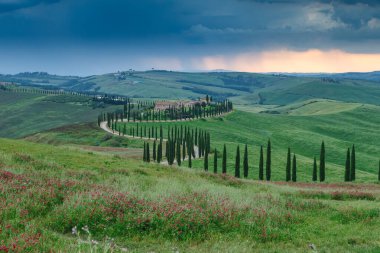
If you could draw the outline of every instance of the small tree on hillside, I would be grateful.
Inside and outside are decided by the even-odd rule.
[[[158,143],[157,154],[157,163],[160,163],[162,159],[162,141],[161,139],[159,145]]]
[[[146,150],[146,144],[144,141],[143,155],[143,161],[146,162],[147,161]]]
[[[214,173],[217,174],[217,165],[218,167],[217,162],[218,164],[217,155],[217,150],[215,147],[214,154]]]
[[[153,161],[156,161],[156,141],[154,141],[153,146]]]
[[[286,172],[286,180],[288,183],[291,179],[291,152],[289,147],[288,149],[287,157]]]
[[[181,148],[180,142],[181,141],[177,140],[176,156],[177,165],[180,166],[181,166],[181,151],[180,146]]]
[[[204,158],[204,170],[207,171],[208,171],[208,154],[207,150],[206,150]]]
[[[263,180],[264,178],[264,161],[263,152],[263,148],[261,145],[260,149],[260,153],[259,166],[259,180]]]
[[[150,154],[149,143],[147,143],[146,150],[146,160],[149,164],[150,160]]]
[[[269,181],[271,180],[271,144],[270,140],[268,140],[267,151],[266,169],[266,180]]]
[[[356,177],[356,158],[355,149],[355,145],[352,146],[351,158],[351,162],[350,166],[351,164],[350,173],[350,179],[351,181],[355,181]]]
[[[314,156],[313,170],[312,177],[312,181],[315,182],[317,181],[317,166],[316,157]]]
[[[243,162],[243,168],[244,178],[247,178],[248,176],[249,165],[248,160],[248,150],[247,145],[246,143],[245,148]]]
[[[227,173],[227,156],[226,145],[224,144],[223,154],[222,163],[222,173],[225,174]]]
[[[237,148],[236,152],[235,167],[235,177],[240,178],[240,149],[238,145]]]
[[[325,145],[323,140],[321,145],[320,160],[320,182],[324,182],[325,180]]]
[[[297,182],[297,165],[296,156],[294,153],[293,157],[292,166],[292,180],[293,182]]]
[[[346,182],[350,181],[350,166],[351,168],[350,161],[350,149],[348,148],[346,156],[345,171],[345,175],[344,179]]]
[[[188,157],[188,167],[191,168],[192,168],[192,157],[191,153]]]

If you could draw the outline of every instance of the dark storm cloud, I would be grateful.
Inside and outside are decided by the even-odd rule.
[[[21,9],[28,8],[41,4],[50,4],[59,2],[61,0],[0,0],[0,13],[3,13],[17,10]]]
[[[324,0],[314,1],[302,0],[137,0],[0,0],[0,51],[15,52],[11,50],[30,52],[33,48],[38,53],[65,52],[88,52],[82,48],[105,53],[112,49],[109,55],[118,53],[132,62],[136,55],[147,56],[173,56],[184,58],[209,54],[235,54],[240,52],[270,50],[280,48],[288,48],[294,50],[306,50],[312,48],[323,49],[338,49],[355,52],[380,52],[380,1]]]

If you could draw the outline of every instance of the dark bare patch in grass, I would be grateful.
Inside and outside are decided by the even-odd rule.
[[[345,201],[346,200],[367,200],[372,201],[376,200],[376,198],[372,193],[356,191],[335,191],[331,192],[317,191],[299,191],[299,196],[306,198],[326,199],[337,200]]]
[[[231,186],[236,186],[234,187],[240,186],[243,184],[242,181],[232,176],[224,174],[219,174],[205,173],[201,173],[201,177],[208,179],[214,182],[219,184]]]
[[[136,169],[134,170],[133,171],[133,172],[140,175],[147,176],[150,174],[145,171],[146,170],[140,169]]]

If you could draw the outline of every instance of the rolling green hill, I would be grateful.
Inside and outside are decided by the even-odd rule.
[[[379,204],[380,188],[378,184],[334,184],[270,183],[247,180],[237,180],[228,176],[215,175],[184,168],[170,168],[153,164],[148,165],[133,159],[126,159],[108,152],[91,152],[64,146],[60,147],[32,143],[18,140],[0,139],[0,245],[2,250],[12,250],[20,252],[46,252],[52,250],[70,252],[235,252],[307,252],[312,247],[321,252],[378,252],[380,248],[379,238],[380,218]]]
[[[65,125],[86,122],[93,122],[101,111],[108,110],[113,110],[112,107],[107,108],[94,108],[90,97],[86,97],[67,95],[51,95],[5,91],[0,89],[0,137],[16,138]]]
[[[20,74],[16,76],[0,76],[0,81],[12,81],[32,85],[45,85],[78,91],[85,91],[109,93],[141,98],[159,99],[197,98],[207,94],[219,99],[230,98],[235,104],[242,105],[262,104],[267,105],[285,105],[312,99],[329,99],[347,102],[374,104],[380,105],[380,84],[374,81],[354,79],[294,76],[247,73],[222,72],[194,73],[163,71],[129,72],[115,73],[85,77],[63,77],[35,74]]]
[[[231,98],[238,109],[226,116],[183,122],[141,123],[145,125],[163,125],[165,134],[167,126],[182,125],[199,128],[211,132],[211,149],[218,148],[219,172],[221,172],[221,150],[226,143],[228,154],[228,174],[224,175],[203,172],[203,159],[193,160],[193,168],[188,170],[186,160],[182,167],[141,163],[143,140],[113,136],[97,127],[96,120],[99,112],[111,112],[122,107],[94,104],[90,97],[65,94],[55,95],[41,93],[6,91],[0,88],[0,136],[11,138],[25,137],[21,140],[0,139],[0,251],[12,248],[17,252],[46,252],[52,250],[67,252],[122,252],[305,252],[315,247],[318,252],[379,252],[380,189],[377,177],[380,154],[380,128],[379,83],[366,81],[323,79],[315,77],[295,77],[241,73],[185,73],[157,71],[85,77],[56,77],[41,73],[6,76],[8,82],[15,78],[25,86],[44,85],[48,88],[115,93],[136,97],[165,99],[194,98],[208,94],[218,98]],[[257,181],[260,144],[265,148],[269,138],[272,144],[272,182]],[[248,180],[232,178],[237,144],[242,151],[244,144],[248,144],[250,170]],[[315,155],[318,159],[322,139],[326,145],[326,183],[311,183],[312,162]],[[343,183],[346,151],[354,143],[356,148],[356,183]],[[297,183],[284,183],[287,147],[297,155]],[[209,158],[210,172],[213,165],[213,153]]]
[[[305,109],[295,109],[294,114],[276,115],[261,113],[253,113],[237,111],[225,117],[180,123],[139,123],[140,126],[163,125],[165,134],[168,126],[182,125],[200,128],[211,133],[211,149],[217,148],[219,152],[219,160],[221,160],[222,145],[227,144],[228,156],[228,168],[230,176],[234,174],[235,151],[238,144],[242,150],[244,144],[248,144],[251,169],[249,178],[258,179],[259,150],[260,145],[266,146],[267,140],[271,138],[272,146],[272,163],[273,169],[272,176],[273,180],[284,180],[285,175],[286,155],[288,146],[297,155],[298,165],[298,177],[300,181],[311,181],[312,164],[314,156],[319,157],[321,141],[325,141],[327,152],[327,181],[332,182],[343,181],[346,149],[355,144],[357,156],[358,181],[376,182],[377,177],[380,148],[378,144],[380,137],[380,129],[376,126],[380,126],[380,107],[371,105],[363,105],[349,104],[342,111],[342,103],[329,101],[326,105],[333,112],[333,106],[337,104],[336,113],[324,114],[314,113],[316,108],[309,108],[313,113],[305,116]],[[203,168],[203,160],[193,162],[197,168]],[[211,169],[213,165],[212,158],[214,154],[211,154],[210,163]],[[130,124],[136,127],[136,122]],[[298,116],[301,111],[302,116]]]
[[[302,116],[319,115],[330,114],[334,114],[346,111],[349,111],[364,105],[357,103],[349,103],[332,100],[316,99],[312,99],[298,102],[283,106],[278,106],[267,109],[263,108],[258,112],[264,113],[277,114],[297,115]]]

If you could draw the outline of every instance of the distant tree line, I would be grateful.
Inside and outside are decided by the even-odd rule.
[[[103,113],[98,116],[98,126],[102,121],[107,121],[107,126],[113,130],[117,130],[117,122],[131,122],[153,121],[151,122],[160,121],[175,121],[197,119],[217,116],[233,110],[233,103],[227,100],[219,102],[211,102],[207,99],[208,103],[206,105],[196,104],[192,106],[170,106],[166,109],[160,110],[155,110],[155,101],[135,101],[127,100],[123,107],[123,110],[117,110],[111,113]]]

